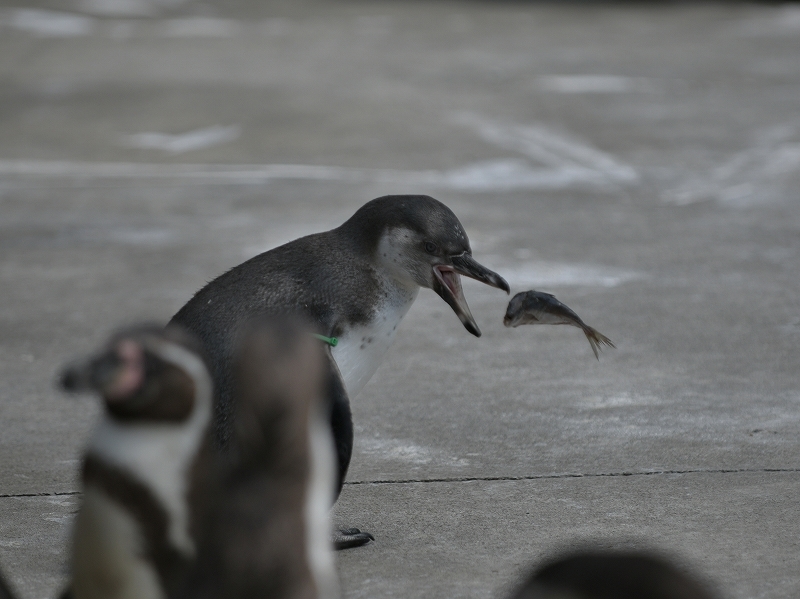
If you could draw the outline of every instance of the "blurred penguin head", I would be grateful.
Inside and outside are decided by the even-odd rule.
[[[692,575],[680,569],[662,557],[638,551],[618,551],[585,550],[563,555],[540,565],[510,599],[713,599],[717,596]]]
[[[72,363],[63,369],[60,378],[60,387],[69,392],[94,392],[100,395],[107,412],[112,418],[122,421],[150,421],[181,422],[192,413],[200,386],[204,387],[204,395],[210,395],[211,383],[199,343],[188,333],[176,326],[164,328],[153,325],[142,325],[122,330],[115,334],[98,353]]]

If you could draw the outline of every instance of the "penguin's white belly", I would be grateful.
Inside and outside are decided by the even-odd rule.
[[[418,289],[395,288],[384,304],[377,309],[371,322],[365,325],[357,326],[347,330],[339,336],[337,346],[332,349],[332,355],[342,376],[348,396],[351,400],[359,393],[377,369],[394,339],[397,327],[417,296]]]
[[[92,485],[88,485],[84,492],[82,506],[77,517],[74,533],[72,595],[77,599],[164,599],[165,595],[154,566],[146,557],[145,542],[138,524],[129,512]]]

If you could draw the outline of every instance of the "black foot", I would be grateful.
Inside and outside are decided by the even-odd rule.
[[[342,529],[334,532],[332,539],[335,550],[340,550],[358,547],[375,540],[372,534],[360,531],[358,528],[350,528],[348,529]]]

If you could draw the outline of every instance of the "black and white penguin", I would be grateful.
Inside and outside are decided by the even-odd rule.
[[[397,327],[422,287],[432,289],[449,304],[469,332],[478,337],[481,333],[470,311],[461,287],[460,274],[509,292],[507,281],[473,259],[467,234],[455,214],[442,203],[426,195],[385,196],[368,202],[341,226],[333,230],[303,237],[257,256],[223,274],[202,288],[171,320],[199,336],[209,356],[217,394],[214,418],[215,434],[222,449],[228,445],[232,431],[232,363],[238,330],[254,315],[293,312],[310,321],[320,335],[339,342],[329,349],[327,396],[331,406],[331,422],[338,459],[338,497],[349,465],[354,438],[349,399],[356,396],[373,374],[393,341]],[[352,544],[366,543],[371,536],[353,531]],[[342,538],[338,547],[348,546],[348,541]]]
[[[104,411],[89,441],[82,468],[83,497],[74,526],[71,559],[71,583],[64,596],[74,599],[164,599],[181,588],[196,551],[189,492],[201,454],[208,454],[213,395],[212,382],[198,342],[177,327],[151,327],[131,328],[112,337],[102,353],[64,369],[60,385],[68,391],[95,391],[101,395]]]
[[[198,490],[206,504],[198,539],[199,555],[187,588],[175,599],[263,599],[324,599],[337,596],[337,585],[330,533],[329,510],[334,494],[335,456],[323,393],[325,358],[322,347],[302,326],[290,320],[260,320],[250,325],[234,364],[235,421],[230,450],[235,456],[234,460],[218,460],[219,471]]]

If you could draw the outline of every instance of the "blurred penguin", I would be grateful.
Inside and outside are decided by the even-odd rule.
[[[0,575],[0,599],[16,599],[16,595],[12,591],[4,576]]]
[[[164,599],[181,588],[196,552],[193,515],[189,503],[190,482],[208,443],[213,397],[212,383],[199,344],[179,327],[144,327],[127,329],[112,337],[100,354],[67,367],[61,377],[62,388],[69,391],[94,391],[100,395],[104,409],[99,422],[90,439],[82,466],[83,499],[74,525],[71,560],[72,580],[64,596],[79,599]]]
[[[238,350],[234,373],[236,401],[235,426],[231,442],[232,460],[220,460],[216,477],[197,487],[208,489],[205,523],[200,540],[201,551],[188,588],[179,596],[183,599],[266,599],[326,599],[338,595],[328,516],[336,487],[336,462],[327,404],[323,399],[327,371],[321,343],[294,321],[257,320],[250,323]]]
[[[715,599],[715,595],[703,584],[691,575],[677,568],[664,558],[637,551],[616,551],[584,550],[559,557],[539,567],[521,587],[512,595],[510,599]]]

